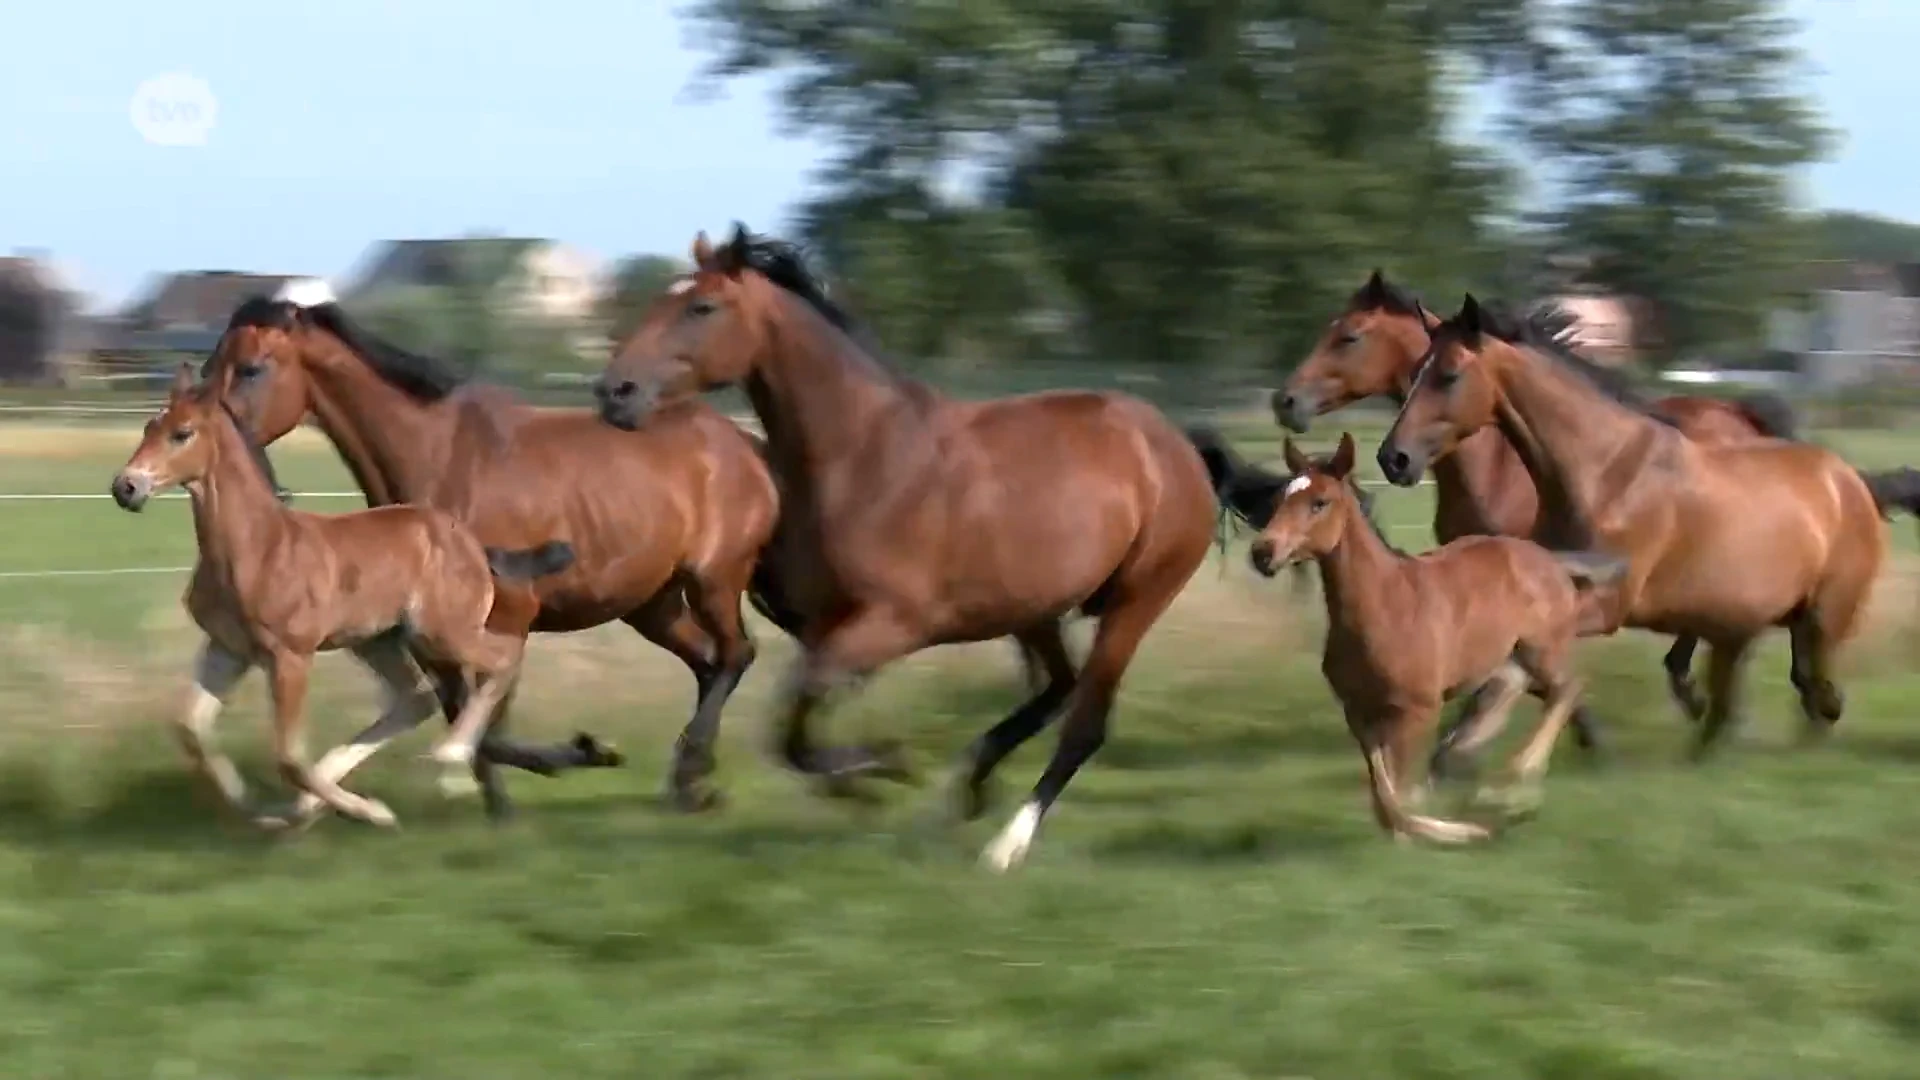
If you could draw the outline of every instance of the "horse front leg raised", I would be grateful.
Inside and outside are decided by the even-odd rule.
[[[840,747],[815,745],[809,729],[814,715],[833,691],[868,678],[887,663],[918,650],[926,643],[923,636],[907,622],[881,609],[863,608],[833,624],[807,644],[793,669],[784,716],[776,731],[776,750],[781,760],[794,770],[818,780],[828,796],[869,801],[871,797],[856,784],[858,778],[866,775],[910,784],[916,780],[897,743]]]

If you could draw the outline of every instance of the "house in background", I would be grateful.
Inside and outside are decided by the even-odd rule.
[[[1811,289],[1804,308],[1774,312],[1768,326],[1769,348],[1797,356],[1799,369],[1809,389],[1830,391],[1872,383],[1920,381],[1920,263],[1834,262],[1816,263],[1811,269]]]
[[[479,236],[453,238],[396,240],[378,244],[351,278],[341,297],[350,305],[378,301],[380,294],[418,287],[483,290],[521,314],[566,321],[591,319],[609,286],[609,268],[604,260],[579,249],[547,239]]]
[[[45,258],[30,252],[0,258],[0,382],[19,384],[65,385],[86,357],[91,343],[94,322],[83,312],[79,297]]]
[[[1641,305],[1632,298],[1617,295],[1581,292],[1545,297],[1542,302],[1556,305],[1575,317],[1574,343],[1583,354],[1606,366],[1619,367],[1637,362],[1642,342],[1641,333],[1648,320],[1642,318]]]
[[[147,369],[177,354],[205,357],[219,341],[233,312],[243,301],[256,295],[272,295],[289,283],[316,280],[305,275],[263,274],[224,270],[173,273],[159,278],[120,311],[94,350],[96,362],[109,369],[133,367]]]

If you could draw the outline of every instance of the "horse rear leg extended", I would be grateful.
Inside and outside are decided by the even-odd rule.
[[[1043,819],[1080,767],[1096,753],[1105,741],[1111,708],[1119,683],[1146,633],[1168,607],[1188,576],[1163,573],[1146,577],[1143,588],[1116,590],[1109,607],[1102,613],[1096,634],[1073,690],[1054,755],[1027,800],[1004,829],[982,853],[982,861],[995,871],[1007,871],[1022,862],[1032,847]]]
[[[1064,629],[1060,620],[1051,620],[1015,635],[1023,657],[1040,666],[1041,682],[1016,710],[979,737],[966,749],[955,785],[954,802],[957,815],[964,820],[974,820],[985,811],[985,783],[1002,760],[1049,724],[1069,698],[1077,678],[1064,639]]]

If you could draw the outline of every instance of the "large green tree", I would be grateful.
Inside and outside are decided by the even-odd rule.
[[[1450,58],[1474,54],[1503,70],[1526,58],[1524,0],[884,0],[694,0],[687,13],[707,35],[716,75],[782,74],[787,118],[837,150],[802,218],[806,234],[855,285],[889,346],[911,355],[947,355],[968,347],[1018,348],[1072,342],[1118,359],[1175,362],[1296,356],[1305,336],[1375,264],[1447,293],[1473,282],[1493,261],[1481,224],[1501,200],[1501,175],[1490,160],[1448,138]]]
[[[1792,25],[1776,0],[1568,0],[1543,7],[1545,61],[1520,98],[1519,127],[1540,156],[1552,211],[1548,216],[1560,247],[1588,257],[1597,283],[1646,297],[1658,305],[1662,350],[1670,356],[1752,343],[1761,336],[1766,309],[1785,287],[1810,235],[1793,213],[1795,174],[1822,154],[1828,140],[1804,85]]]

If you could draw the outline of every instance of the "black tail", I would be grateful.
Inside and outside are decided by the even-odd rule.
[[[753,571],[746,594],[750,607],[791,637],[798,635],[801,620],[798,614],[787,601],[783,585],[771,562],[764,555]]]
[[[1857,470],[1856,471],[1873,496],[1877,509],[1883,518],[1891,518],[1894,511],[1899,510],[1920,518],[1920,471],[1909,466],[1875,474]]]
[[[562,541],[551,541],[534,548],[515,550],[488,547],[484,549],[489,567],[495,576],[515,580],[529,580],[565,571],[575,563],[575,554],[570,544]]]
[[[1262,528],[1272,516],[1290,478],[1267,470],[1244,459],[1217,430],[1206,427],[1192,427],[1185,432],[1204,462],[1217,496],[1225,507],[1247,524],[1255,528]]]
[[[1763,435],[1788,440],[1798,440],[1798,419],[1791,403],[1782,396],[1764,391],[1739,396],[1734,401]]]

